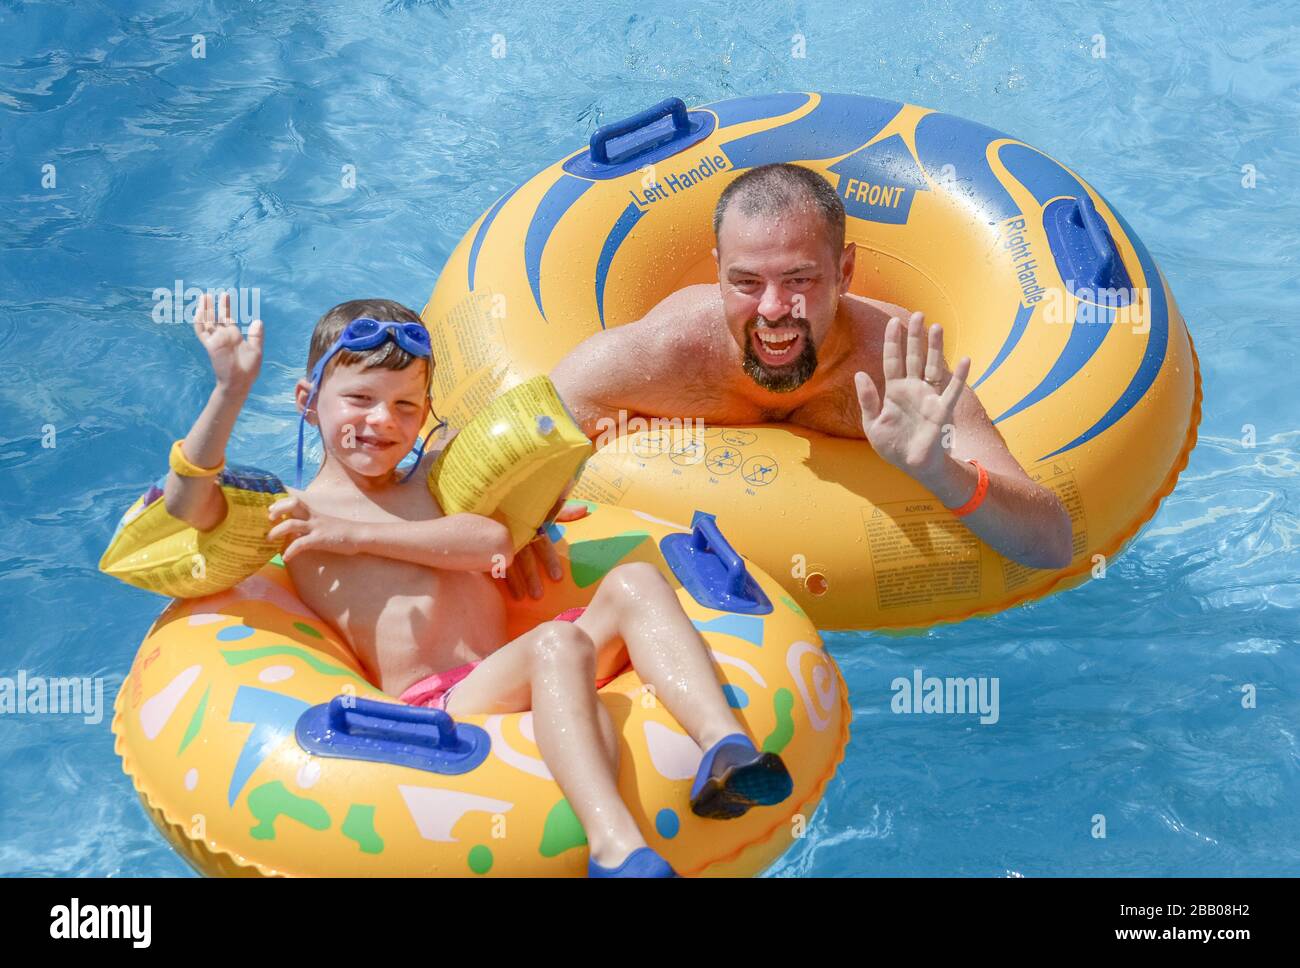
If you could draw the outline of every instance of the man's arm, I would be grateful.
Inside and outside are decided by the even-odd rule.
[[[980,507],[961,518],[964,525],[1000,553],[1023,564],[1040,568],[1062,568],[1073,558],[1071,520],[1055,493],[1031,481],[1009,450],[973,392],[964,384],[970,361],[963,358],[950,373],[943,362],[941,327],[924,327],[922,313],[913,313],[907,324],[891,318],[883,340],[884,396],[866,372],[856,374],[855,381],[865,435],[882,458],[910,475],[948,507],[959,508],[972,498],[978,486],[978,470],[966,461],[972,457],[984,467],[990,481]]]
[[[1071,519],[1053,491],[1032,481],[1010,451],[973,391],[964,386],[954,411],[952,453],[920,482],[947,507],[960,507],[976,492],[979,471],[967,461],[975,458],[985,469],[990,480],[987,493],[979,508],[960,519],[975,534],[1004,555],[1027,566],[1042,568],[1062,568],[1069,564],[1073,556]]]
[[[623,412],[628,420],[635,416],[682,417],[700,415],[689,411],[700,409],[703,390],[689,375],[712,348],[706,340],[710,327],[699,324],[709,309],[709,297],[717,298],[716,286],[689,286],[665,298],[640,320],[600,332],[583,341],[555,366],[550,375],[561,397],[587,436],[594,439]]]

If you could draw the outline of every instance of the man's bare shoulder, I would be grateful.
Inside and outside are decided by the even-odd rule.
[[[693,370],[706,363],[726,345],[719,337],[729,340],[724,321],[721,297],[716,286],[698,283],[676,291],[659,302],[639,320],[611,329],[604,338],[608,348],[626,355],[634,355],[644,365],[652,361],[667,372],[675,372],[682,368]]]
[[[712,311],[720,313],[722,309],[721,295],[717,284],[699,283],[682,287],[665,296],[651,311],[647,316],[660,311],[675,313],[697,313],[701,311]]]
[[[716,285],[696,284],[675,291],[656,304],[643,318],[623,328],[647,335],[673,335],[683,342],[702,348],[712,343],[713,337],[724,322],[721,296]]]

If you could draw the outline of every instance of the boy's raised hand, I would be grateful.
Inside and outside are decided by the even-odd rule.
[[[230,315],[228,293],[222,293],[220,301],[220,315],[215,311],[211,295],[205,293],[196,312],[194,324],[195,333],[207,352],[218,384],[224,387],[247,391],[252,385],[260,369],[264,339],[263,324],[260,318],[251,322],[246,339]]]

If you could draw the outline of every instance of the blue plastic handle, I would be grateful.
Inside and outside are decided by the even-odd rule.
[[[1095,256],[1095,272],[1092,281],[1097,283],[1111,279],[1118,253],[1106,229],[1104,221],[1096,210],[1094,203],[1088,195],[1084,194],[1077,200],[1076,213],[1086,232]]]
[[[1044,229],[1060,275],[1072,292],[1081,286],[1095,291],[1088,299],[1100,298],[1100,292],[1114,293],[1114,307],[1126,305],[1131,301],[1131,281],[1116,244],[1091,198],[1084,193],[1076,197],[1061,197],[1049,204],[1043,213]]]
[[[339,696],[329,702],[328,721],[330,729],[342,735],[405,743],[439,749],[454,749],[457,745],[456,724],[453,718],[445,711],[359,698]]]
[[[303,749],[316,755],[399,765],[447,775],[457,775],[475,769],[490,753],[491,739],[484,730],[471,724],[457,723],[446,711],[348,696],[336,696],[328,703],[310,707],[298,718],[294,734]]]
[[[627,135],[657,122],[670,115],[673,119],[674,137],[688,134],[691,129],[686,106],[680,98],[668,98],[649,108],[627,118],[602,126],[594,132],[590,140],[590,153],[593,160],[601,164],[609,164],[608,143],[613,139]]]
[[[692,517],[692,531],[668,534],[660,541],[660,551],[672,572],[697,602],[711,609],[753,615],[766,614],[772,611],[772,603],[756,580],[747,571],[744,560],[732,547],[722,534],[713,515],[697,510]]]
[[[681,585],[698,603],[722,612],[737,612],[743,615],[765,615],[772,610],[772,603],[745,567],[745,561],[724,537],[715,517],[698,510],[690,520],[690,533],[667,534],[659,544],[659,551]]]
[[[743,559],[732,547],[718,528],[715,515],[696,511],[692,520],[692,544],[697,550],[710,552],[721,561],[726,569],[726,591],[732,596],[743,597],[749,580]]]

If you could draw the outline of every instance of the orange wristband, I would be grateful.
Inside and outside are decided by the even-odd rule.
[[[989,478],[986,470],[979,462],[973,459],[968,459],[967,462],[975,466],[978,472],[978,479],[976,488],[970,499],[959,507],[950,509],[955,516],[960,518],[969,515],[981,506],[987,494],[989,485]]]

